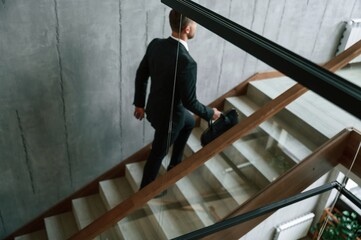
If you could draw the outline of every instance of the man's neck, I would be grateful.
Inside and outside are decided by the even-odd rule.
[[[183,33],[179,34],[176,32],[172,32],[172,34],[171,35],[175,38],[180,39],[186,42],[187,42],[188,39],[187,34],[181,34]]]
[[[189,48],[187,42],[177,37],[174,37],[172,34],[171,37],[172,38],[177,41],[178,41],[185,47],[188,52],[189,50]]]

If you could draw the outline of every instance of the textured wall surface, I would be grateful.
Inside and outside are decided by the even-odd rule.
[[[10,233],[151,141],[152,131],[148,123],[135,121],[132,117],[133,82],[136,69],[148,43],[155,37],[166,37],[170,34],[167,18],[169,9],[158,1],[135,0],[0,0],[0,238]],[[344,25],[343,21],[355,17],[361,17],[361,2],[356,0],[235,0],[213,1],[199,0],[197,2],[318,63],[322,63],[334,56]],[[198,97],[203,103],[208,103],[257,71],[270,70],[266,65],[205,29],[199,26],[196,38],[189,42],[191,53],[198,63]]]

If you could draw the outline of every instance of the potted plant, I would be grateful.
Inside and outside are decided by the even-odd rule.
[[[327,223],[325,228],[320,239],[327,240],[354,240],[356,239],[361,240],[360,235],[361,237],[361,226],[357,219],[357,214],[354,212],[345,211],[341,212],[336,209],[332,212],[328,209],[325,209],[325,211],[321,218],[320,222],[310,230],[313,234],[313,239],[317,239],[319,233],[324,222],[327,217]]]

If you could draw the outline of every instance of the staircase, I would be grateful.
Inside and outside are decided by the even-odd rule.
[[[185,177],[169,188],[164,196],[152,199],[142,208],[123,219],[110,229],[101,234],[97,239],[170,239],[215,223],[226,217],[255,194],[305,158],[318,147],[350,124],[361,130],[361,125],[355,126],[356,119],[346,114],[335,114],[336,107],[314,94],[308,92],[288,106],[274,117],[263,123],[247,135],[227,147],[224,151],[210,159],[202,166]],[[44,219],[46,229],[16,237],[16,240],[66,239],[138,191],[145,159],[144,161],[126,164],[125,176],[99,182],[99,192],[89,196],[72,200],[72,211],[49,217]],[[295,83],[286,76],[269,79],[249,82],[246,94],[227,98],[224,103],[224,110],[235,108],[239,113],[240,121],[254,112],[267,102],[276,97]],[[195,128],[188,142],[185,152],[186,158],[201,149],[199,138],[202,132],[207,126],[207,122],[201,121],[200,126]],[[164,175],[169,156],[166,156],[160,174]]]

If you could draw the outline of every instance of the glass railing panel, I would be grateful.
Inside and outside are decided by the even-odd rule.
[[[157,235],[164,239],[169,239],[213,224],[225,218],[242,204],[307,156],[323,142],[307,142],[308,137],[295,134],[295,126],[285,121],[281,115],[277,116],[262,124],[254,130],[234,143],[222,152],[213,157],[200,167],[180,180],[166,191],[162,196],[154,198],[148,202],[144,208],[147,217]],[[189,140],[185,155],[189,156],[201,149],[199,138],[206,125],[202,123],[200,128],[195,129],[192,136]],[[132,164],[128,169],[131,179],[134,191],[138,188],[142,173],[143,164]],[[163,170],[161,174],[164,174],[169,159],[167,157],[163,162]],[[240,120],[245,117],[240,111]],[[231,106],[226,105],[225,109]],[[289,149],[292,144],[293,149]]]
[[[312,92],[305,94],[306,98],[291,104],[274,116],[209,160],[205,164],[182,179],[168,189],[164,195],[150,200],[144,208],[148,220],[156,231],[157,236],[164,239],[170,239],[215,223],[226,217],[242,204],[308,156],[339,131],[335,130],[330,134],[324,133],[325,124],[317,118],[317,114],[321,112],[324,105],[319,105],[313,96],[309,97]],[[237,108],[241,121],[281,94],[297,83],[287,77],[277,77],[269,79],[250,82],[246,95],[227,98],[223,111],[232,108]],[[207,123],[202,121],[200,127],[195,129],[189,141],[185,152],[186,158],[201,149],[200,140],[200,135],[207,127]],[[137,187],[141,178],[142,165],[137,167],[136,185]],[[164,174],[169,159],[165,159],[162,174]]]
[[[235,142],[194,171],[183,178],[171,187],[161,196],[156,197],[151,200],[139,211],[143,212],[135,216],[131,215],[127,217],[130,221],[142,221],[137,225],[144,229],[146,225],[151,229],[148,234],[154,236],[154,239],[170,239],[211,225],[225,218],[242,204],[281,176],[308,156],[319,147],[343,129],[347,125],[328,125],[336,119],[343,118],[338,112],[333,110],[335,106],[312,92],[309,91],[271,118],[261,124],[255,129]],[[265,79],[251,82],[246,95],[227,98],[223,111],[235,107],[239,113],[241,121],[297,83],[287,77]],[[199,139],[201,134],[207,127],[207,123],[202,121],[200,127],[195,129],[189,140],[185,153],[185,157],[189,157],[201,148]],[[143,164],[132,164],[128,170],[133,191],[137,191],[142,174]],[[163,161],[163,169],[160,174],[165,174],[165,170],[169,161],[169,157]],[[124,227],[123,232],[131,227]],[[138,233],[144,234],[139,229]]]

